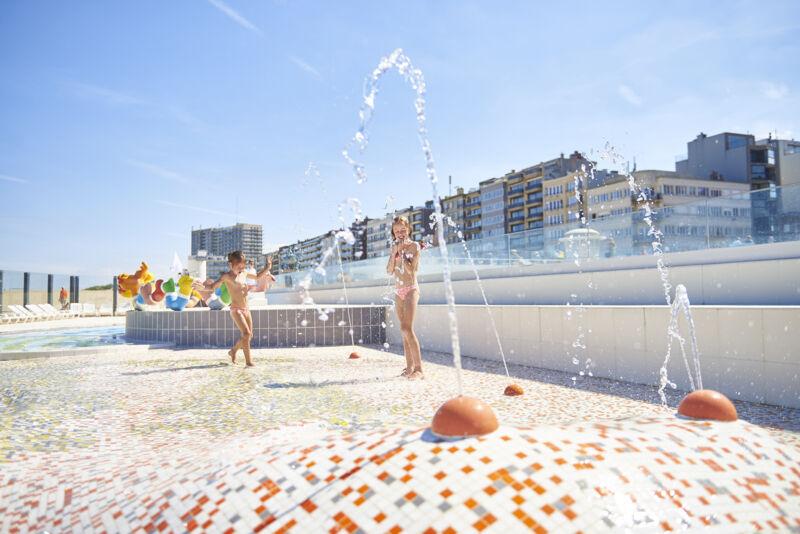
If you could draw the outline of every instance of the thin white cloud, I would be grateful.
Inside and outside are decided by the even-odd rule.
[[[234,218],[234,219],[241,218],[234,214],[223,212],[202,207],[198,206],[193,206],[182,204],[175,203],[163,200],[156,200],[156,203],[164,206],[190,210],[205,213],[227,217]]]
[[[75,95],[82,97],[97,100],[113,105],[143,105],[147,103],[138,97],[115,90],[91,84],[79,82],[67,82]]]
[[[190,183],[190,180],[186,177],[177,172],[149,163],[136,160],[127,160],[128,164],[146,171],[152,174],[168,180],[184,184]]]
[[[761,91],[763,96],[769,99],[774,100],[779,100],[785,97],[789,93],[789,89],[786,84],[778,83],[765,82],[761,84]]]
[[[25,184],[30,182],[28,180],[17,177],[6,175],[0,174],[0,180],[5,181],[17,183],[21,183]]]
[[[642,105],[642,100],[640,96],[631,88],[624,84],[618,85],[618,92],[621,97],[629,103],[634,106],[639,107]]]
[[[302,70],[311,75],[317,79],[322,79],[322,76],[318,70],[312,66],[296,56],[290,55],[289,58],[292,62]]]
[[[232,8],[220,0],[208,0],[209,3],[241,26],[251,31],[261,34],[261,30],[240,14]]]

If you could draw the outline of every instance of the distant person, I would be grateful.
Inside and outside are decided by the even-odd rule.
[[[394,243],[391,248],[386,269],[388,274],[392,275],[395,279],[395,309],[400,325],[405,356],[407,365],[401,375],[410,379],[418,379],[423,377],[420,346],[419,341],[413,330],[413,324],[419,298],[419,290],[416,276],[419,268],[421,246],[410,239],[411,226],[407,218],[401,216],[394,218],[391,229],[392,236]]]
[[[61,287],[59,295],[59,301],[61,305],[62,310],[66,309],[69,303],[68,300],[69,296],[67,290],[63,287]]]
[[[262,271],[255,274],[245,272],[245,254],[239,250],[228,254],[228,260],[230,271],[223,273],[217,281],[209,280],[201,284],[201,289],[213,291],[225,284],[231,297],[230,312],[232,319],[240,331],[241,337],[233,346],[228,353],[232,363],[236,364],[236,355],[239,349],[243,350],[247,368],[253,366],[250,350],[250,344],[253,333],[252,317],[248,306],[247,297],[252,288],[248,284],[248,279],[258,280],[258,286],[265,290],[274,279],[269,272],[271,265],[271,259]]]

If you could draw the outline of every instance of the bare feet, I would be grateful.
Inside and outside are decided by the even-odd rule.
[[[416,369],[407,377],[411,380],[425,379],[421,369]]]
[[[235,364],[236,362],[236,350],[234,349],[232,349],[228,351],[228,353],[231,359],[232,364]]]
[[[254,367],[254,364],[251,362],[247,362],[246,365],[246,367]]]
[[[412,369],[410,368],[405,368],[401,374],[400,376],[403,377],[407,377],[412,373]]]

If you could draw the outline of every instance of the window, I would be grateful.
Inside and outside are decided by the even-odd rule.
[[[726,135],[726,149],[729,150],[747,146],[749,140],[747,136],[735,135]]]
[[[752,178],[757,178],[766,179],[766,169],[764,165],[756,164],[751,166],[751,174]]]
[[[767,159],[767,150],[750,150],[751,163],[766,163]]]
[[[791,155],[800,154],[800,144],[791,144],[791,143],[786,145],[784,151],[784,155]]]

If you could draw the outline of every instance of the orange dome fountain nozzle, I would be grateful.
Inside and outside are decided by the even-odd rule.
[[[496,416],[490,407],[479,399],[463,396],[459,396],[445,402],[437,411],[432,420],[431,431],[435,436],[442,438],[461,438],[485,435],[495,431],[499,426]]]
[[[504,395],[509,396],[519,396],[524,394],[523,388],[517,384],[513,383],[506,387],[504,391]]]
[[[359,359],[361,356],[356,352],[354,351],[350,353],[349,358],[350,359]]]
[[[683,416],[698,419],[714,420],[728,422],[738,420],[738,415],[736,409],[732,402],[724,395],[716,391],[703,389],[694,391],[688,394],[681,402],[678,408],[678,413]]]

